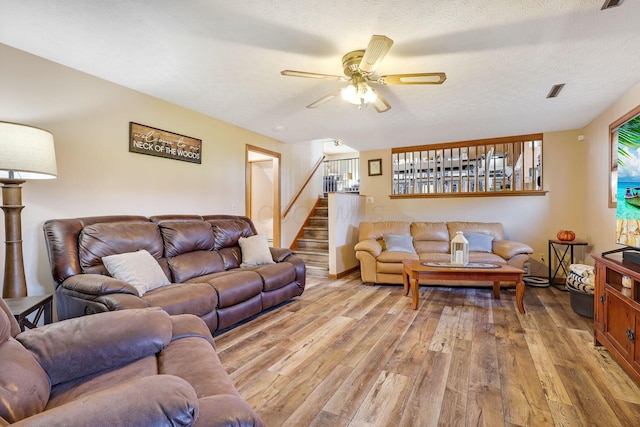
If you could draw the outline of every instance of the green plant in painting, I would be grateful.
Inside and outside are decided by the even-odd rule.
[[[630,149],[640,148],[640,116],[637,116],[618,128],[618,164],[624,166],[624,162],[623,158],[631,158],[631,156],[627,150]]]

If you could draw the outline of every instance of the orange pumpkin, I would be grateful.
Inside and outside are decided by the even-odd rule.
[[[557,239],[561,241],[573,241],[575,238],[575,234],[573,231],[567,230],[560,230],[557,234]]]

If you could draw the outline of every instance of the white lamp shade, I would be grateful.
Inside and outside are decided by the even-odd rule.
[[[50,132],[40,129],[20,124],[5,122],[0,122],[0,179],[49,179],[57,177],[57,171],[53,136]]]

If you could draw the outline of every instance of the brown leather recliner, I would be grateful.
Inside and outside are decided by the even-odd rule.
[[[182,426],[264,426],[259,417],[239,395],[217,357],[210,331],[202,320],[190,314],[171,316],[159,308],[135,309],[104,313],[59,322],[23,332],[2,299],[0,299],[0,425],[57,426],[155,426],[163,425]]]

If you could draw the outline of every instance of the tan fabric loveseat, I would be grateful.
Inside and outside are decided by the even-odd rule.
[[[455,236],[457,231],[462,231],[469,241],[469,261],[474,262],[508,264],[521,269],[534,249],[523,243],[507,240],[502,223],[466,222],[420,222],[384,221],[382,222],[361,222],[359,229],[359,243],[355,246],[356,257],[360,262],[361,279],[365,283],[402,284],[402,261],[408,259],[432,262],[450,262],[450,241]],[[404,246],[388,248],[388,243],[403,238],[397,236],[403,236],[410,242]]]

